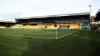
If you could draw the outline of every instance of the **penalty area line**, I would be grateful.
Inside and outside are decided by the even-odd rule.
[[[79,30],[75,31],[70,33],[57,38],[58,39],[62,38],[66,36],[72,35],[74,33],[78,32]]]

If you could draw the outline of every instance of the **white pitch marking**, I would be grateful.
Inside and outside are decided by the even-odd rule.
[[[79,31],[80,30],[75,31],[70,33],[57,38],[58,39],[59,39],[66,36],[70,35]]]
[[[67,34],[57,38],[58,39],[59,39],[66,36],[70,35],[79,31],[78,29],[77,31]],[[4,34],[2,35],[14,36],[23,36],[25,35],[18,35],[8,34]],[[26,37],[32,37],[34,36],[24,36]],[[43,37],[35,37],[38,38],[45,38]],[[50,37],[51,38],[46,38],[49,39],[54,39]]]

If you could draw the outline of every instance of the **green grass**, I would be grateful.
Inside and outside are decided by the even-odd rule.
[[[0,29],[0,56],[99,56],[100,54],[99,55],[100,51],[100,35],[93,32],[89,32],[84,30],[80,30],[77,32],[59,39],[56,39],[56,30],[51,29],[53,30],[42,29],[38,30],[28,29]],[[58,38],[64,35],[66,35],[72,32],[78,31],[76,30],[71,30],[63,29],[59,29],[57,30],[58,34]]]

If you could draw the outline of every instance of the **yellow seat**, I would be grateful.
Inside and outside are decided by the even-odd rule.
[[[63,29],[69,28],[70,25],[68,24],[59,24],[60,28],[62,29],[65,28]]]
[[[4,26],[0,26],[0,28],[7,28]]]
[[[81,27],[81,25],[79,24],[70,24],[69,30],[70,29],[80,29]]]
[[[49,25],[48,25],[46,29],[55,29],[57,28],[53,25],[55,24],[51,24]]]
[[[21,28],[28,29],[42,29],[43,27],[44,26],[36,25],[24,25],[26,26],[21,26]]]

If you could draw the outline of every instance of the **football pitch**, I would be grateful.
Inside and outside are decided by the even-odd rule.
[[[85,30],[77,30],[61,29],[56,29],[58,30],[54,29],[0,29],[0,56],[99,56],[100,54],[100,35],[96,33],[87,31]]]

